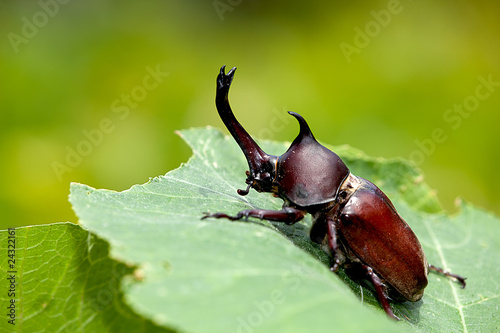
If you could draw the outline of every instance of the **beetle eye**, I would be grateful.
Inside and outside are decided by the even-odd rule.
[[[345,200],[347,196],[347,192],[342,190],[342,192],[341,190],[338,194],[338,198],[340,202],[341,201]]]

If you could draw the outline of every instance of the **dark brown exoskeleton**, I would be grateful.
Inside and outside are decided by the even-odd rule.
[[[238,190],[239,195],[246,195],[251,187],[260,192],[270,192],[284,200],[283,208],[279,211],[259,209],[251,209],[242,211],[233,216],[222,213],[205,213],[204,217],[223,218],[234,220],[251,217],[292,224],[298,222],[308,213],[312,214],[311,241],[327,245],[332,257],[331,271],[337,271],[340,266],[349,271],[361,272],[364,277],[373,284],[378,300],[389,317],[397,319],[390,306],[389,300],[417,302],[422,298],[424,290],[428,283],[427,274],[431,270],[444,274],[460,282],[465,288],[465,278],[446,272],[439,268],[428,264],[419,241],[409,226],[398,213],[388,197],[376,186],[367,180],[352,174],[339,156],[317,142],[304,118],[297,113],[288,112],[299,121],[300,132],[287,151],[282,156],[272,156],[262,150],[236,119],[229,105],[228,94],[236,67],[232,69],[226,74],[224,65],[217,78],[216,105],[220,116],[225,125],[244,153],[249,165],[246,182],[249,186],[244,190]]]

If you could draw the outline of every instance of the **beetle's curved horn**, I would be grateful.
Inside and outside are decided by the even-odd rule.
[[[288,113],[296,118],[299,123],[300,129],[299,134],[296,138],[292,144],[292,145],[296,144],[301,141],[305,138],[308,138],[316,142],[317,142],[305,119],[299,114],[295,112],[289,111],[288,112]]]
[[[234,115],[231,109],[228,98],[229,89],[233,78],[236,67],[234,67],[225,75],[225,65],[220,68],[220,73],[217,78],[216,101],[216,106],[221,119],[243,152],[248,162],[250,173],[248,182],[251,187],[251,180],[260,180],[261,174],[274,172],[271,161],[274,157],[264,152],[238,121]],[[237,191],[243,195],[248,193],[248,189]]]

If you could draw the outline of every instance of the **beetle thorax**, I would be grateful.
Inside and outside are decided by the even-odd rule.
[[[338,190],[343,182],[349,174],[349,170],[339,157],[334,153],[320,144],[312,137],[304,137],[298,142],[294,142],[288,151],[278,158],[276,183],[278,184],[279,191],[279,195],[288,199],[296,205],[305,207],[320,204],[335,200]]]

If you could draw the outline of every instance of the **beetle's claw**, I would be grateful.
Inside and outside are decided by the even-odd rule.
[[[456,274],[451,273],[439,267],[433,265],[429,265],[429,268],[430,270],[435,272],[446,276],[454,280],[460,284],[462,289],[466,287],[466,283],[465,281],[467,278],[461,276]]]
[[[466,286],[466,282],[464,281],[468,278],[464,278],[462,277],[457,275],[456,277],[455,275],[455,279],[461,284],[461,287],[463,290]]]
[[[201,221],[202,220],[209,218],[220,218],[224,217],[225,214],[219,213],[213,213],[207,212],[203,212],[203,215],[205,215],[201,217]]]
[[[224,218],[228,219],[232,221],[240,219],[240,216],[230,216],[226,214],[222,213],[215,213],[203,212],[204,216],[200,218],[203,220],[207,218],[218,218],[216,219]]]

